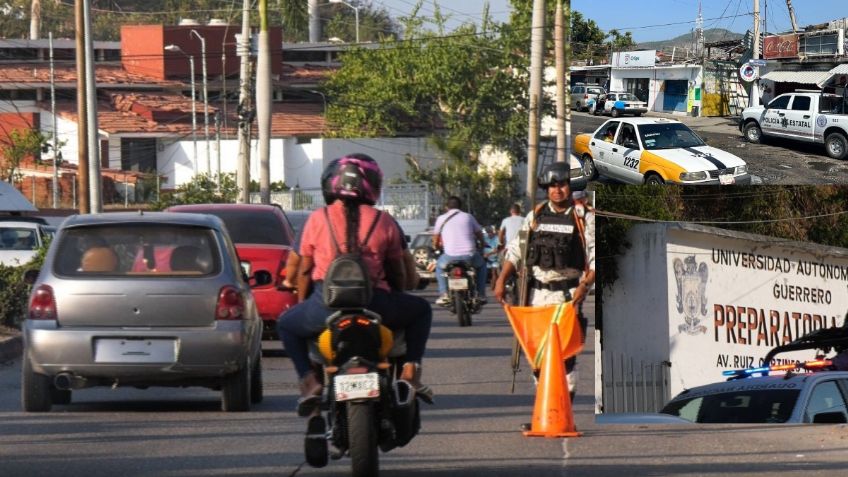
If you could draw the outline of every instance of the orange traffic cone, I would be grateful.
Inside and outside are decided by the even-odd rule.
[[[574,423],[570,398],[566,382],[565,369],[561,352],[559,332],[557,324],[552,322],[549,331],[549,341],[546,348],[540,374],[530,432],[525,430],[524,435],[530,437],[578,437],[582,434],[577,432]]]

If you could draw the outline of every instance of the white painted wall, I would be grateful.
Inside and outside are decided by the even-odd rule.
[[[761,365],[760,360],[775,346],[796,338],[815,328],[842,325],[848,303],[848,250],[793,242],[777,241],[772,238],[691,225],[683,227],[673,224],[636,225],[630,232],[631,247],[619,260],[620,279],[603,294],[603,346],[597,368],[619,359],[659,363],[666,360],[670,362],[670,396],[692,387],[723,380],[721,371]],[[702,294],[697,287],[701,282],[700,274],[678,280],[675,270],[675,258],[684,262],[688,258],[694,261],[695,268],[707,270]],[[826,302],[815,303],[808,298],[774,296],[786,286],[805,288],[828,297]],[[686,290],[693,291],[694,306],[688,314],[693,319],[691,328],[686,326]],[[814,359],[812,350],[779,355],[777,358]],[[821,276],[822,267],[843,267],[839,278]],[[771,262],[785,264],[785,270],[759,265]],[[620,411],[605,402],[604,412]],[[811,275],[805,272],[804,264],[814,265]],[[774,341],[771,326],[777,326],[778,340]],[[743,315],[743,320],[729,319],[734,313]],[[684,304],[683,311],[678,311],[678,295]]]
[[[649,89],[648,110],[659,112],[663,111],[664,90],[663,83],[667,80],[688,80],[690,90],[697,88],[703,88],[703,68],[699,65],[687,65],[683,66],[675,66],[633,69],[611,68],[610,91],[625,91],[625,79],[632,78],[650,78]],[[700,106],[700,100],[694,104]]]

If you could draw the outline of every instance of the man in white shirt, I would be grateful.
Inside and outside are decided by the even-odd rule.
[[[498,233],[499,243],[500,247],[502,248],[514,238],[522,226],[524,219],[521,214],[521,207],[517,204],[512,204],[510,207],[510,216],[502,220]]]

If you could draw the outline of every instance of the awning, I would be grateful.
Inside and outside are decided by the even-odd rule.
[[[798,83],[805,84],[816,84],[829,78],[832,75],[827,71],[771,71],[760,78],[766,80],[770,80],[776,82]]]
[[[0,211],[5,212],[34,212],[38,210],[16,189],[12,185],[0,179]]]
[[[817,82],[818,87],[823,87],[828,84],[833,77],[839,75],[848,75],[848,64],[841,64],[829,71],[826,76],[825,76]]]

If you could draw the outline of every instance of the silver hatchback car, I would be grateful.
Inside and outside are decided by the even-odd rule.
[[[253,277],[245,277],[234,247],[222,222],[214,216],[199,214],[159,213],[111,213],[69,217],[62,225],[47,254],[42,269],[28,271],[26,277],[33,285],[28,314],[23,326],[24,352],[22,367],[22,408],[28,412],[49,411],[53,404],[70,404],[72,390],[95,386],[170,386],[175,387],[200,386],[221,390],[223,411],[245,411],[262,400],[261,338],[262,326],[250,288],[271,282],[268,271],[255,271]]]

